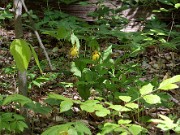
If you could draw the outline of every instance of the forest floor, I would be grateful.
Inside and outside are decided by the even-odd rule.
[[[52,52],[52,47],[46,46],[48,52],[51,58],[52,62],[56,67],[56,71],[55,72],[59,72],[58,77],[55,79],[42,84],[40,88],[36,86],[32,86],[28,93],[29,97],[35,101],[42,103],[46,98],[48,93],[52,92],[63,95],[70,98],[77,99],[81,99],[75,87],[71,87],[78,79],[72,75],[73,74],[67,71],[70,69],[70,62],[74,60],[67,58],[67,50],[70,49],[66,46],[56,46],[57,50],[54,52]],[[133,62],[131,61],[141,64],[142,68],[146,71],[141,79],[144,80],[152,80],[153,78],[157,78],[161,80],[180,74],[180,52],[176,51],[164,50],[157,50],[153,47],[148,49],[136,57],[126,59],[123,63]],[[0,29],[0,34],[1,37],[0,42],[0,94],[5,94],[9,95],[17,92],[17,70],[13,67],[15,67],[14,62],[9,50],[10,46],[10,42],[14,39],[14,32],[11,30]],[[75,121],[77,118],[88,124],[94,133],[94,135],[97,130],[97,126],[104,120],[88,114],[79,111],[74,108],[74,112],[69,112],[64,114],[60,114],[57,107],[51,114],[47,115],[42,115],[36,114],[30,111],[29,113],[31,120],[31,126],[33,134],[39,134],[47,128],[53,125],[70,121]],[[174,103],[173,108],[157,108],[154,110],[152,109],[149,113],[161,112],[161,114],[168,114],[173,113],[180,117],[180,89],[178,90],[168,92],[172,97],[172,102]],[[31,74],[40,75],[38,70],[32,68],[34,64],[32,61],[28,73]],[[123,55],[123,52],[120,50],[113,50],[113,58],[115,59],[118,57]],[[27,40],[32,41],[31,33],[26,33],[25,36]],[[53,74],[55,73],[47,70],[49,70],[48,65],[44,65],[45,67],[45,74],[48,73]],[[5,111],[9,110],[14,111],[13,106],[9,106],[9,108],[1,108],[0,110]],[[69,86],[65,87],[61,85],[64,82],[69,83]],[[42,56],[39,61],[44,61],[43,53]],[[101,47],[106,48],[106,45]]]

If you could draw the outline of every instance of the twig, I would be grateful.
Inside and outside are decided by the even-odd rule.
[[[29,18],[30,22],[32,25],[33,30],[35,34],[40,46],[43,50],[45,56],[48,62],[49,66],[51,70],[54,70],[53,65],[52,67],[51,61],[48,55],[48,53],[47,53],[45,48],[40,37],[38,32],[35,27],[34,22],[30,14],[29,13],[29,12],[24,2],[24,1],[21,0],[23,7],[25,10],[25,11],[27,14]]]
[[[171,99],[172,101],[180,106],[180,101],[179,101],[172,96],[171,95]]]
[[[172,22],[170,30],[167,38],[167,41],[168,43],[172,30],[175,23],[174,18],[174,14],[172,12]]]

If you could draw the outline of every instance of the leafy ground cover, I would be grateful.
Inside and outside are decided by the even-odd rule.
[[[51,60],[54,70],[50,70],[47,61],[37,43],[36,39],[27,29],[30,22],[26,20],[27,14],[23,15],[25,23],[25,40],[18,39],[13,40],[14,36],[13,31],[6,28],[7,24],[2,24],[1,29],[2,36],[1,39],[0,62],[1,68],[0,73],[0,104],[1,108],[0,117],[0,130],[2,134],[15,134],[20,133],[29,128],[29,134],[56,135],[71,135],[96,134],[100,135],[109,134],[123,134],[121,135],[131,134],[135,135],[142,134],[158,135],[159,134],[178,134],[180,131],[180,97],[179,87],[180,77],[180,71],[179,36],[178,25],[172,25],[173,29],[168,27],[166,23],[155,17],[147,22],[143,31],[137,32],[127,33],[120,31],[127,22],[126,18],[118,18],[111,14],[113,9],[104,8],[104,5],[99,7],[99,12],[90,15],[97,16],[97,22],[90,24],[80,19],[56,10],[46,10],[43,18],[40,19],[31,12],[33,19],[37,22],[36,26],[41,33],[43,41]],[[28,83],[28,97],[18,94],[17,71],[27,69]],[[174,3],[170,2],[166,3],[158,1],[171,7],[167,12],[171,12],[172,7],[174,13],[178,12],[179,7],[178,2]],[[25,62],[17,61],[16,49],[16,45],[23,49],[25,45],[26,55],[19,51],[18,52]],[[27,111],[25,117],[22,110],[23,108]],[[165,12],[165,8],[157,11]],[[121,24],[115,23],[121,20]],[[35,57],[30,58],[30,54]],[[11,18],[10,12],[8,17]],[[36,52],[39,58],[36,57]]]

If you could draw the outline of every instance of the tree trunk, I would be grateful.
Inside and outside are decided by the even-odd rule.
[[[14,0],[14,17],[15,33],[15,38],[18,39],[23,38],[23,34],[22,21],[21,17],[22,13],[22,2],[25,0]],[[25,71],[18,71],[18,89],[19,93],[25,96],[27,96],[27,72]],[[26,121],[26,123],[30,128],[29,124],[30,125],[29,123],[27,110],[23,107],[21,109],[21,114],[25,117]],[[22,133],[28,135],[31,133],[29,129],[27,129]]]
[[[14,10],[15,14],[14,17],[15,31],[15,35],[16,39],[23,38],[22,20],[21,18],[22,12],[22,1],[20,0],[14,0]],[[19,70],[18,72],[18,89],[20,93],[21,94],[25,96],[27,96],[27,78],[26,71],[20,72]]]

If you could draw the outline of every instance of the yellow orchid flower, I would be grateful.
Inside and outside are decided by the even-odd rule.
[[[95,61],[99,59],[100,57],[100,53],[96,50],[92,52],[92,60]]]
[[[78,51],[77,47],[75,46],[71,48],[69,54],[71,57],[77,57],[79,52]]]

